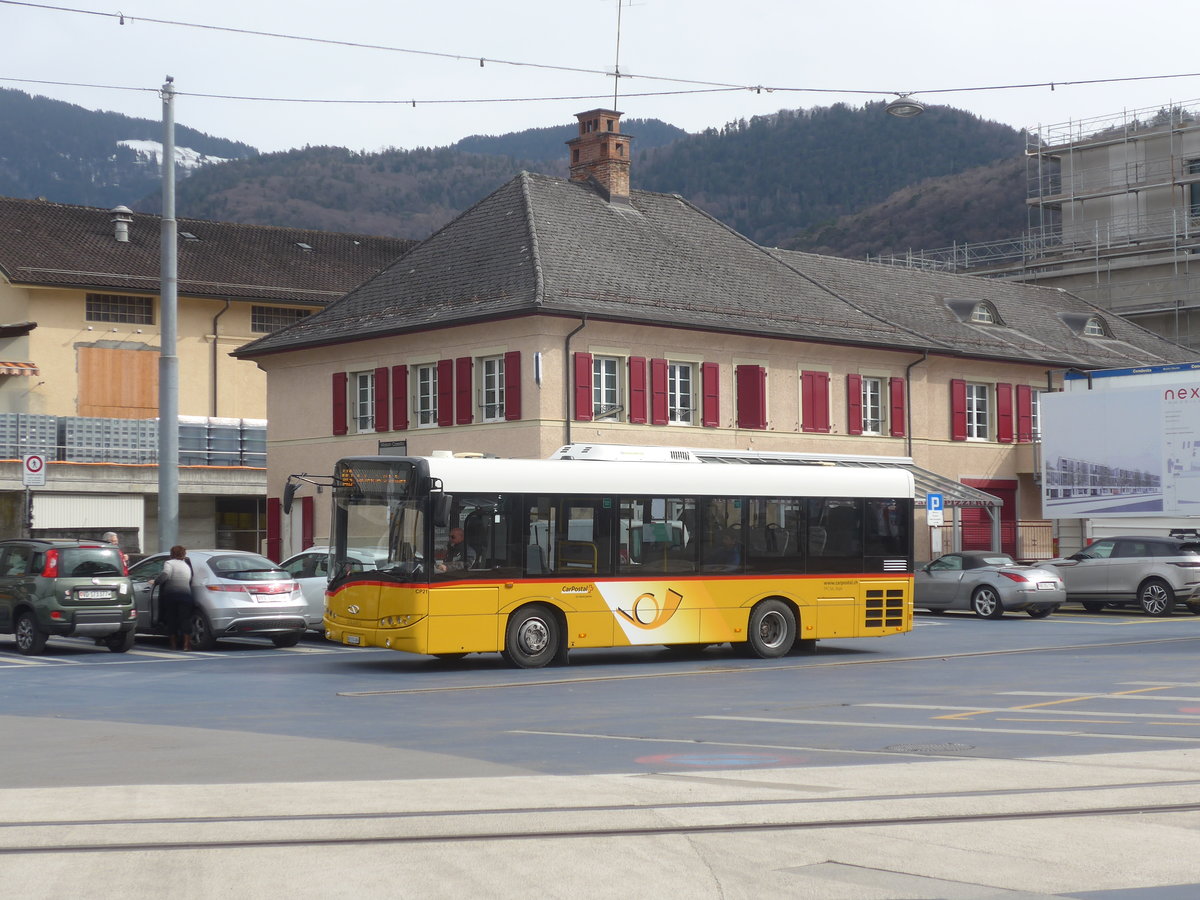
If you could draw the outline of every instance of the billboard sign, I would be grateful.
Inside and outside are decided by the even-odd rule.
[[[1200,384],[1188,385],[1186,377],[1174,383],[1119,390],[1042,393],[1039,398],[1039,422],[1041,429],[1043,514],[1049,518],[1078,518],[1159,515],[1168,516],[1200,516]]]

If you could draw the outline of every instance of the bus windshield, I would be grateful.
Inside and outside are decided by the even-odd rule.
[[[424,502],[414,488],[410,463],[355,460],[341,463],[335,472],[334,487],[335,544],[332,548],[331,572],[340,573],[350,568],[361,568],[362,559],[374,560],[374,570],[404,578],[422,576],[426,557]]]

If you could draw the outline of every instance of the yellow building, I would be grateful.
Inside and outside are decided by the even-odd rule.
[[[157,411],[158,403],[160,218],[119,207],[112,211],[31,200],[0,198],[0,535],[17,536],[27,525],[21,458],[38,454],[46,459],[46,484],[31,491],[33,534],[96,537],[108,529],[120,532],[126,550],[149,552],[157,530]],[[305,317],[381,270],[414,242],[385,238],[179,219],[178,346],[181,415],[180,540],[189,545],[260,549],[265,489],[262,444],[267,406],[265,377],[255,366],[232,358],[228,352],[249,340]]]

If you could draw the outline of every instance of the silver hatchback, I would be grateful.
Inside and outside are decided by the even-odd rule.
[[[212,650],[220,637],[261,636],[270,638],[277,647],[296,646],[306,629],[306,603],[297,581],[276,564],[258,554],[233,550],[189,550],[187,555],[193,568],[192,588],[195,610],[190,624],[191,642],[195,650]],[[141,561],[129,570],[138,612],[138,634],[165,634],[165,629],[156,621],[157,591],[154,582],[169,555],[161,552]]]
[[[1181,602],[1194,614],[1200,615],[1200,538],[1192,535],[1164,537],[1131,535],[1100,539],[1069,557],[1050,560],[1039,564],[1059,572],[1066,586],[1067,601],[1081,603],[1086,610],[1096,612],[1107,606],[1139,605],[1148,615],[1168,617]]]

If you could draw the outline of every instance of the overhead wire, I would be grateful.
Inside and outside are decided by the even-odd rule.
[[[496,58],[474,54],[442,52],[237,27],[131,15],[21,0],[0,0],[0,5],[44,10],[112,19],[122,25],[135,22],[334,46],[346,48],[389,52],[509,66],[696,86],[690,89],[667,91],[626,92],[625,97],[649,97],[742,91],[776,93],[803,93],[883,96],[929,95],[971,92],[1075,86],[1200,77],[1198,72],[1032,82],[909,90],[802,87],[721,82]],[[441,98],[393,98],[389,99],[276,97],[176,91],[178,96],[239,101],[360,105],[428,105],[539,102],[605,99],[608,94],[513,97]],[[0,81],[7,82],[133,91],[158,91],[154,88],[15,78],[0,76]]]

